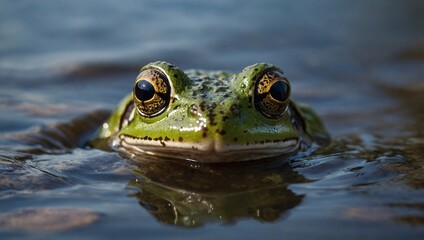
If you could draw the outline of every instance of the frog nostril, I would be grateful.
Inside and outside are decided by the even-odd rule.
[[[188,109],[189,114],[192,116],[197,116],[198,114],[198,106],[195,104],[191,104]]]

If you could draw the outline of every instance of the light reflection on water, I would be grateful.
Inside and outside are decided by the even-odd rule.
[[[343,2],[335,1],[294,3],[271,1],[262,2],[228,1],[201,2],[127,1],[119,4],[113,1],[69,3],[62,1],[30,3],[3,0],[0,5],[0,69],[0,172],[0,214],[9,213],[28,208],[73,208],[94,211],[100,219],[78,228],[39,235],[12,230],[7,221],[12,215],[0,215],[0,225],[9,227],[0,231],[0,237],[27,237],[111,238],[119,234],[134,238],[141,235],[160,238],[170,236],[228,238],[243,235],[246,239],[263,237],[274,238],[285,236],[289,239],[316,238],[376,239],[418,238],[424,233],[423,150],[423,64],[422,43],[424,39],[422,2],[372,1]],[[139,67],[157,59],[163,59],[185,68],[223,69],[235,72],[252,63],[266,61],[280,66],[291,81],[295,100],[311,104],[322,117],[333,138],[332,144],[293,155],[286,161],[274,160],[261,164],[257,163],[221,166],[147,160],[135,163],[114,153],[96,149],[74,148],[85,144],[80,139],[86,140],[107,114],[101,110],[97,116],[83,115],[104,108],[111,110],[130,89]],[[46,219],[61,215],[56,212],[44,211]]]

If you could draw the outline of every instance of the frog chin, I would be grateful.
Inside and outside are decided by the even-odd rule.
[[[290,139],[271,142],[258,142],[246,144],[237,144],[233,143],[229,144],[217,140],[211,139],[196,143],[188,142],[182,142],[155,140],[148,140],[121,135],[112,142],[112,146],[119,151],[131,154],[135,156],[142,155],[151,155],[160,156],[168,158],[181,159],[199,162],[237,162],[255,160],[283,155],[295,152],[300,148],[300,143],[299,139]]]

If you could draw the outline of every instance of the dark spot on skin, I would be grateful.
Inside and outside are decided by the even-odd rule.
[[[174,78],[178,79],[178,75],[176,74],[172,75],[174,76]]]
[[[146,136],[145,135],[144,140],[147,140],[148,138],[148,136]]]
[[[237,104],[233,104],[230,109],[232,117],[233,116],[239,116],[240,112],[240,108],[242,108]]]
[[[216,91],[217,92],[226,92],[227,91],[227,87],[221,86],[217,88]]]
[[[203,132],[202,137],[206,138],[207,137],[207,133],[208,129],[207,127],[203,127],[202,130]]]
[[[179,142],[183,142],[183,138],[181,137],[179,137],[178,140]]]
[[[218,124],[215,122],[215,118],[216,114],[214,114],[211,110],[211,113],[210,111],[208,115],[207,115],[210,121],[210,125],[214,126],[214,125]]]
[[[180,106],[181,105],[178,105],[174,107],[174,110],[178,109]]]
[[[161,137],[158,138],[160,142],[161,141],[164,139]]]
[[[249,95],[248,100],[249,103],[247,107],[250,108],[252,108],[253,104],[252,101],[252,96],[250,96]]]
[[[243,133],[245,133],[245,134],[249,132],[246,130],[244,130]]]
[[[203,112],[207,109],[208,111],[207,117],[209,118],[210,125],[213,125],[211,126],[218,124],[215,122],[215,118],[216,114],[213,112],[217,105],[216,103],[213,103],[207,106],[205,102],[201,102],[200,107]]]
[[[165,141],[169,141],[171,139],[166,136],[164,140]]]
[[[201,111],[204,112],[206,108],[206,102],[204,101],[203,100],[200,104]]]
[[[238,138],[236,137],[232,140],[235,142],[239,141],[238,140]]]
[[[157,141],[159,140],[159,138],[155,138],[152,140]]]
[[[163,147],[166,147],[166,144],[165,143],[161,141],[162,142],[160,142]]]
[[[248,142],[246,143],[247,147],[250,143]]]
[[[255,72],[258,71],[258,68],[255,68],[254,70]]]
[[[220,130],[218,129],[215,131],[221,135],[225,135],[226,131],[224,130]]]
[[[153,139],[150,137],[148,137],[148,140],[151,141]]]

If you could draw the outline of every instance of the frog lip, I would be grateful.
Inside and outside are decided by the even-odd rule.
[[[249,144],[226,144],[212,139],[201,143],[179,142],[165,142],[148,140],[136,138],[129,136],[120,135],[119,139],[115,139],[112,144],[115,149],[131,153],[137,155],[153,155],[187,160],[201,162],[232,162],[253,160],[272,157],[294,152],[300,148],[300,143],[299,139],[288,139],[269,143]]]

